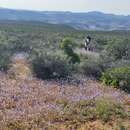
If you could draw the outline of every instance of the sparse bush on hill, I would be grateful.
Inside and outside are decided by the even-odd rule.
[[[81,62],[80,61],[80,56],[79,58],[78,54],[76,54],[73,50],[74,45],[73,41],[69,38],[64,38],[61,44],[61,49],[63,49],[65,53],[68,57],[69,60],[70,58],[70,62],[74,63],[73,64]]]
[[[107,85],[109,85],[119,88],[128,92],[130,92],[130,67],[128,66],[124,67],[119,67],[108,70],[104,73],[103,74],[101,78],[101,79],[103,82],[104,83]]]
[[[117,39],[119,40],[115,40],[109,43],[106,48],[107,52],[107,55],[111,57],[115,60],[125,59],[129,59],[130,55],[130,41],[128,39],[122,40]]]
[[[125,114],[124,111],[123,106],[122,106],[119,104],[110,100],[111,99],[99,99],[101,100],[97,100],[96,103],[96,111],[99,118],[100,118],[105,122],[110,121],[108,120],[112,120],[112,116],[118,116],[122,118],[126,116],[126,112]]]
[[[10,56],[5,54],[0,54],[0,70],[3,71],[7,71],[9,69],[10,61]]]
[[[93,78],[99,79],[99,78],[101,75],[103,70],[102,69],[102,65],[97,61],[92,60],[88,59],[89,60],[86,60],[80,63],[79,67],[79,71],[80,73],[90,77],[95,77]]]
[[[11,53],[6,49],[6,45],[0,45],[0,70],[3,71],[7,71],[9,67],[10,63],[10,61]]]
[[[97,99],[96,101],[92,100],[81,100],[77,102],[66,102],[66,101],[62,99],[62,106],[64,107],[63,112],[62,118],[63,120],[79,122],[85,122],[89,121],[100,120],[104,122],[108,122],[113,120],[113,118],[117,118],[124,119],[122,118],[127,117],[127,112],[125,112],[123,107],[122,104],[117,103],[116,101],[112,101],[111,99],[105,98],[102,97],[102,98]],[[60,104],[61,106],[61,101]]]
[[[44,79],[48,79],[63,78],[68,77],[66,76],[71,75],[70,67],[66,60],[59,57],[54,56],[56,55],[51,56],[53,55],[43,55],[45,56],[36,57],[32,62],[34,63],[32,63],[34,74],[39,78]]]

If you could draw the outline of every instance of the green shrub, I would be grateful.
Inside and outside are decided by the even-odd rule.
[[[7,71],[9,67],[10,63],[10,57],[12,57],[8,55],[10,54],[3,53],[1,54],[0,55],[0,70],[3,71]]]
[[[61,49],[65,51],[64,52],[67,56],[71,63],[76,64],[74,63],[79,63],[80,61],[80,56],[79,58],[78,54],[74,53],[73,49],[74,45],[73,41],[69,38],[64,38],[61,44]]]
[[[123,108],[122,105],[110,100],[111,99],[100,99],[96,101],[96,106],[95,106],[97,114],[99,119],[101,119],[106,122],[110,120],[114,117],[120,118],[124,118],[127,114],[125,113]]]
[[[63,49],[65,53],[69,56],[72,56],[73,54],[73,48],[72,50],[73,46],[73,43],[71,39],[69,38],[64,38],[61,44],[61,49]]]
[[[73,63],[80,63],[80,56],[79,58],[78,54],[74,53],[73,54],[71,57],[72,64]]]
[[[112,104],[106,100],[99,100],[98,102],[97,100],[96,106],[96,110],[98,114],[99,118],[100,118],[104,121],[106,122],[106,121],[110,120],[110,118],[112,114],[112,108],[113,110],[112,105]]]
[[[99,79],[102,73],[102,65],[97,61],[89,60],[87,60],[83,62],[82,61],[79,67],[79,72],[84,75],[96,78],[97,79]]]
[[[127,112],[125,112],[125,109],[124,109],[122,104],[115,102],[117,101],[112,101],[112,100],[108,98],[103,97],[95,100],[81,100],[77,102],[71,102],[67,101],[67,102],[63,100],[59,102],[60,105],[61,103],[64,109],[64,113],[63,116],[64,120],[77,120],[81,122],[82,121],[86,121],[101,120],[105,122],[108,122],[114,119],[123,119],[127,117]]]
[[[107,51],[107,55],[111,57],[115,60],[124,59],[128,59],[130,54],[129,51],[130,53],[129,49],[130,51],[130,41],[128,39],[122,40],[118,40],[120,39],[116,40],[115,40],[110,43],[111,44],[108,44],[106,49]]]
[[[68,65],[67,60],[66,62],[63,58],[62,60],[60,57],[45,55],[47,56],[43,56],[37,57],[32,61],[33,70],[35,74],[38,78],[45,79],[63,78],[68,77],[66,76],[70,75],[70,67]]]
[[[119,88],[128,92],[130,92],[130,67],[128,66],[126,67],[121,67],[113,68],[109,70],[108,70],[104,73],[103,73],[101,78],[102,82],[106,84],[107,85],[109,85]]]

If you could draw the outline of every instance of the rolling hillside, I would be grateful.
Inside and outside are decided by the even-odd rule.
[[[94,12],[78,13],[66,12],[44,11],[36,11],[18,10],[8,9],[4,8],[0,8],[0,20],[7,20],[26,21],[35,21],[48,23],[59,24],[65,24],[75,28],[76,29],[95,30],[130,30],[130,16],[118,15],[110,14],[106,14],[99,12]]]

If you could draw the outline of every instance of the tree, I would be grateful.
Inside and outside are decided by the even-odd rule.
[[[61,49],[65,51],[64,52],[67,56],[69,60],[70,58],[70,62],[74,64],[77,63],[81,62],[80,61],[80,59],[78,55],[79,54],[77,54],[73,51],[74,45],[73,41],[69,38],[64,38],[61,44]]]

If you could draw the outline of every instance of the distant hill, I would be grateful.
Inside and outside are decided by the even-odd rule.
[[[93,30],[130,30],[130,15],[126,16],[122,15],[106,14],[100,12],[96,12],[80,13],[64,12],[48,11],[34,11],[20,10],[8,9],[4,8],[0,8],[0,19],[1,21],[5,20],[24,21],[35,21],[47,23],[59,24],[63,24],[68,25],[76,29]]]
[[[0,20],[0,30],[6,30],[4,29],[10,30],[21,31],[21,29],[25,31],[34,31],[39,30],[37,31],[54,32],[69,32],[67,31],[72,32],[74,31],[77,30],[72,27],[68,25],[62,24],[54,24],[42,22],[36,21],[32,21],[18,20],[20,21],[16,20],[18,21],[14,20]]]

